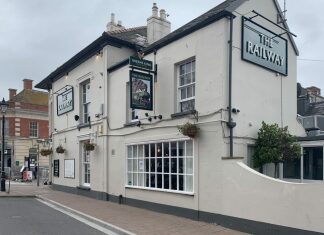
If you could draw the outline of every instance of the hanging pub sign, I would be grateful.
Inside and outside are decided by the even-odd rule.
[[[150,74],[143,73],[134,71],[130,71],[130,105],[132,109],[153,110],[153,90],[152,77],[154,77]]]
[[[140,68],[144,69],[151,70],[153,69],[153,65],[152,61],[142,59],[132,56],[130,56],[129,61],[129,65]]]
[[[288,73],[288,65],[287,40],[263,27],[261,25],[257,24],[249,19],[242,17],[242,59],[249,62],[273,71],[281,74],[287,77]]]
[[[73,87],[70,88],[57,96],[57,115],[59,116],[65,113],[72,111],[74,108],[74,106]]]

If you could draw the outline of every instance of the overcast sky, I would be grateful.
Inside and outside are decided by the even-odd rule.
[[[133,27],[146,25],[146,20],[151,14],[152,0],[118,0],[0,0],[0,98],[8,98],[8,88],[17,88],[19,93],[22,89],[22,80],[26,78],[34,80],[35,85],[58,67],[102,34],[112,12],[116,13],[116,20],[121,20],[124,26]],[[289,26],[292,32],[298,35],[296,40],[300,53],[298,60],[298,80],[304,86],[318,86],[324,91],[324,81],[321,70],[324,66],[324,27],[323,0],[287,0],[287,16]],[[222,0],[184,0],[180,1],[170,0],[156,0],[158,7],[166,9],[174,30],[222,2]],[[280,0],[281,5],[283,9],[283,0]]]

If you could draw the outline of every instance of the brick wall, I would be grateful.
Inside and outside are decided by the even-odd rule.
[[[30,122],[34,121],[37,122],[38,126],[38,138],[48,138],[48,121],[42,120],[32,119],[20,118],[20,137],[30,137],[29,126],[30,128]]]

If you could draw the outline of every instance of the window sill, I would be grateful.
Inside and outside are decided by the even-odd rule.
[[[89,127],[90,128],[91,128],[91,124],[89,123],[81,123],[83,124],[79,124],[77,127],[79,130],[83,128]]]
[[[92,189],[90,187],[82,186],[78,186],[75,188],[82,190],[89,191]]]
[[[171,118],[181,118],[181,117],[193,114],[195,114],[198,112],[195,110],[189,110],[189,111],[174,113],[175,114],[171,114]]]
[[[124,124],[124,127],[130,127],[137,126],[139,123],[139,121],[135,121],[131,122]]]
[[[144,190],[158,192],[166,193],[179,194],[191,196],[194,196],[194,193],[192,192],[176,191],[163,189],[155,188],[148,188],[140,187],[125,185],[125,188],[128,189],[133,189]]]

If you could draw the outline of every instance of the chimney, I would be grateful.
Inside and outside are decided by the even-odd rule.
[[[8,88],[9,92],[9,100],[12,100],[15,95],[16,97],[16,94],[17,90],[15,89],[10,88],[9,90]]]
[[[122,27],[122,23],[123,22],[119,21],[118,22],[116,25],[115,18],[115,14],[113,13],[111,13],[111,19],[106,26],[106,32],[111,32],[117,30],[122,30],[126,28],[123,25]]]
[[[31,90],[33,86],[33,80],[27,79],[25,79],[23,80],[24,88],[24,89],[28,90],[27,89]]]
[[[160,10],[160,18],[158,15],[158,8],[156,3],[153,3],[152,12],[152,16],[147,19],[147,37],[148,43],[152,44],[165,36],[171,32],[171,23],[166,19],[167,15],[166,16],[166,11],[163,9]]]

